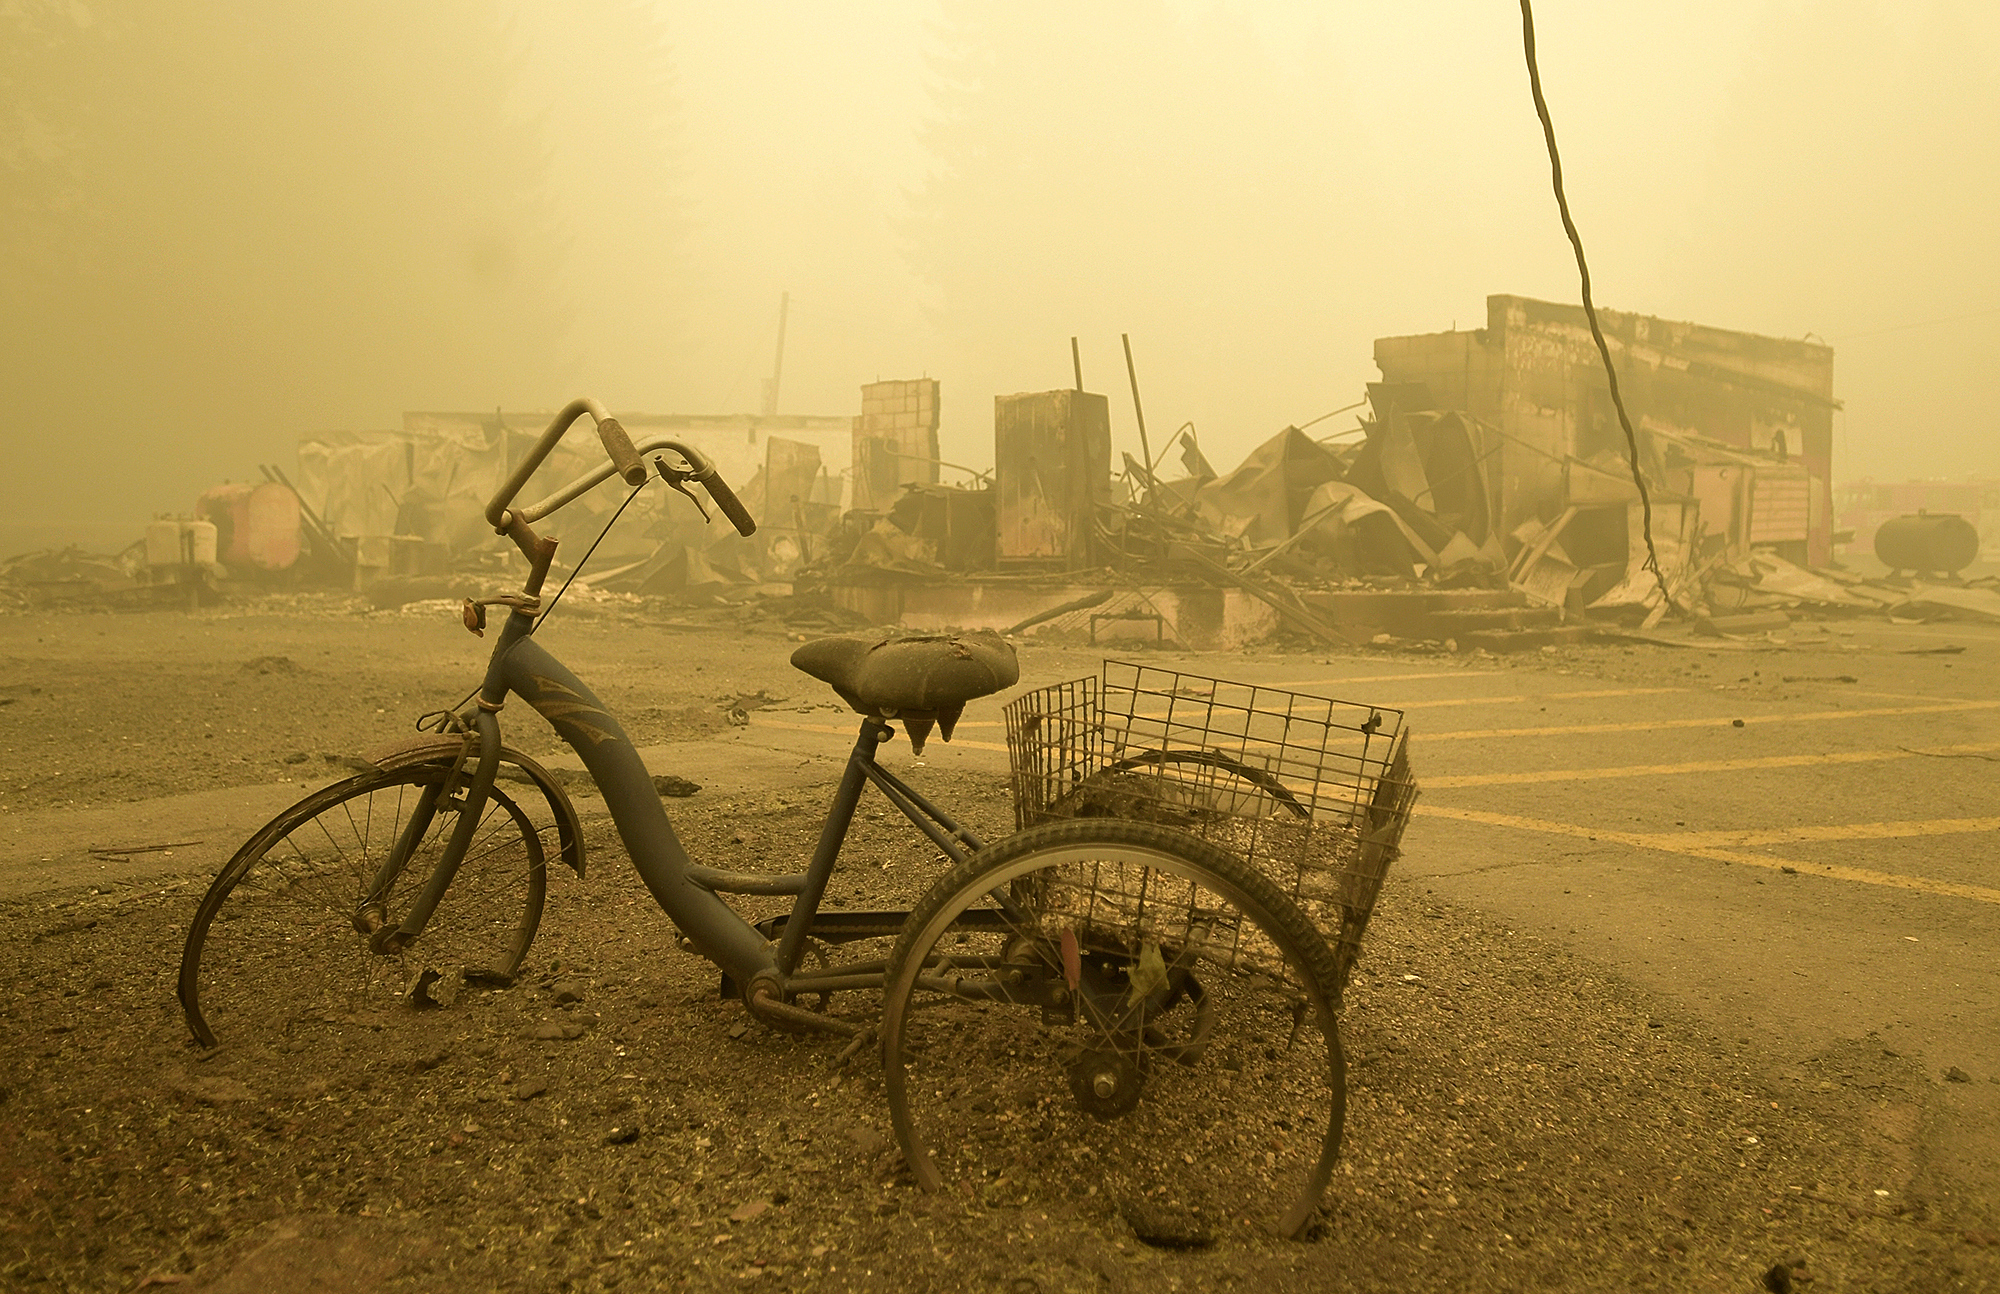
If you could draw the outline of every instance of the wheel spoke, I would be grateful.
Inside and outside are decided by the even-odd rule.
[[[198,1039],[205,1029],[217,1040],[280,1045],[302,1021],[335,1020],[395,1006],[418,965],[449,973],[468,965],[512,973],[539,922],[543,897],[542,834],[561,825],[539,826],[511,797],[494,789],[474,842],[448,895],[409,951],[389,957],[374,952],[355,918],[376,871],[447,771],[444,765],[423,765],[387,773],[365,773],[306,797],[257,836],[266,843],[235,859],[211,888],[190,930],[182,966],[182,1001]],[[412,891],[431,875],[455,818],[440,812],[400,871]]]
[[[920,903],[890,960],[882,1031],[892,1119],[919,1181],[1015,1202],[994,1179],[1029,1180],[1084,1209],[1117,1210],[1211,1238],[1249,1224],[1291,1233],[1303,1224],[1326,1184],[1345,1111],[1342,1063],[1331,1015],[1333,953],[1301,911],[1250,866],[1192,837],[1154,824],[1080,822],[1028,829],[953,870]],[[970,930],[957,918],[1001,886],[1023,899],[1034,918]]]

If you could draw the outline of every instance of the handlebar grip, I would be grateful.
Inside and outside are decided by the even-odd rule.
[[[636,487],[643,485],[648,478],[648,468],[638,453],[629,435],[615,417],[606,417],[597,421],[597,429],[605,449],[620,476],[630,485]]]
[[[756,523],[730,488],[715,469],[711,466],[705,474],[699,474],[695,477],[705,488],[716,505],[731,522],[740,534],[747,537],[756,531]]]

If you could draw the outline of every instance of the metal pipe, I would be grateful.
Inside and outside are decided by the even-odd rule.
[[[984,847],[984,842],[972,831],[956,821],[946,812],[878,763],[871,763],[873,773],[880,775],[875,779],[880,786],[884,781],[910,800],[930,818],[950,831],[956,839],[975,851]]]
[[[791,977],[784,981],[784,991],[791,994],[856,990],[883,987],[885,972],[882,968],[871,971],[851,971],[840,974],[827,974]]]
[[[922,831],[955,863],[962,863],[971,856],[963,844],[937,824],[926,819],[914,804],[910,803],[899,790],[885,779],[885,773],[871,763],[863,769],[868,777],[904,816]]]
[[[766,988],[762,988],[748,997],[748,1005],[752,1013],[770,1021],[783,1022],[802,1028],[852,1037],[862,1033],[863,1026],[836,1019],[781,1001]]]
[[[686,870],[689,878],[702,887],[712,891],[766,896],[798,894],[804,887],[808,879],[803,873],[783,874],[763,874],[734,872],[692,863]]]
[[[772,418],[777,415],[780,388],[783,370],[789,307],[789,291],[781,292],[781,305],[773,371],[762,406],[763,416]]]
[[[1135,413],[1144,460],[1147,494],[1149,500],[1153,491],[1153,459],[1150,451],[1134,364],[1128,334],[1121,335],[1135,409]]]
[[[604,421],[610,417],[608,412],[596,399],[581,397],[564,406],[528,453],[513,470],[507,480],[489,502],[486,511],[487,521],[499,532],[507,526],[509,505],[534,472],[549,455],[574,421],[585,413],[589,413],[595,421]]]
[[[874,718],[864,718],[807,869],[807,883],[800,891],[780,937],[774,963],[781,973],[788,975],[797,968],[803,947],[866,781],[865,771],[882,739],[893,731]],[[748,984],[748,976],[738,980]]]
[[[650,775],[626,733],[587,686],[531,638],[523,638],[505,655],[504,667],[509,688],[541,713],[581,758],[606,801],[634,867],[663,910],[696,949],[740,985],[775,975],[775,958],[767,941],[719,896],[693,882],[686,873],[692,863],[672,827]]]
[[[536,503],[511,510],[522,520],[530,522],[539,520],[585,494],[617,473],[616,466],[608,462],[575,478]],[[680,454],[697,476],[712,470],[712,463],[697,450],[671,438],[653,437],[636,444],[635,449],[642,457],[664,449]]]

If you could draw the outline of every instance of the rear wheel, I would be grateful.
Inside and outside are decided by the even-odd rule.
[[[954,869],[923,896],[887,963],[882,1043],[891,1120],[918,1183],[1011,1204],[1050,1193],[1121,1210],[1139,1227],[1195,1244],[1255,1229],[1294,1236],[1311,1220],[1339,1150],[1344,1117],[1344,1064],[1335,1026],[1334,954],[1301,910],[1251,865],[1195,838],[1159,825],[1101,820],[1052,823],[1018,832]]]
[[[461,981],[503,983],[511,980],[537,930],[545,895],[545,854],[540,831],[523,808],[497,786],[491,791],[457,874],[421,935],[400,951],[384,952],[374,933],[394,927],[430,878],[464,809],[467,774],[448,763],[428,763],[390,771],[365,773],[324,788],[289,808],[252,836],[213,882],[195,915],[184,948],[177,990],[190,1031],[204,1047],[222,1042],[295,1049],[340,1026],[367,1023],[406,1000],[422,1007],[449,995]]]

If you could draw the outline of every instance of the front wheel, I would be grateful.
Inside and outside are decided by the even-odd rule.
[[[914,910],[888,960],[881,1043],[892,1121],[917,1182],[1009,1204],[1040,1192],[1122,1212],[1138,1226],[1198,1244],[1252,1231],[1296,1235],[1307,1225],[1323,1194],[1338,1153],[1344,1119],[1344,1062],[1337,1034],[1334,953],[1298,906],[1248,863],[1187,834],[1152,824],[1098,819],[1030,827],[977,854],[936,883]]]
[[[457,874],[421,935],[400,951],[385,952],[377,933],[394,928],[437,865],[461,813],[468,776],[449,762],[426,762],[389,771],[367,772],[323,788],[289,808],[249,838],[211,884],[191,923],[180,967],[178,994],[190,1032],[203,1047],[225,1042],[290,1050],[347,1026],[375,1024],[382,1012],[408,1001],[426,1005],[458,980],[506,982],[518,967],[539,925],[547,874],[541,832],[523,807],[496,786],[490,793]]]

